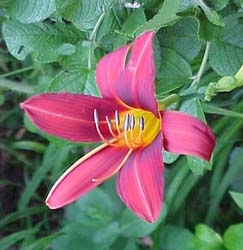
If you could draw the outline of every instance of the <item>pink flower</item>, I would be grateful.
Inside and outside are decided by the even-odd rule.
[[[196,118],[184,113],[175,111],[158,111],[158,105],[156,101],[154,85],[155,70],[152,45],[154,36],[154,32],[147,32],[135,39],[134,43],[118,49],[102,58],[97,67],[96,75],[98,86],[103,97],[102,98],[79,94],[63,93],[54,93],[42,94],[32,97],[20,105],[35,125],[47,133],[77,142],[92,142],[103,141],[103,144],[86,155],[73,164],[59,179],[51,190],[46,200],[46,204],[53,209],[67,205],[97,186],[117,172],[117,192],[125,204],[141,218],[149,222],[154,222],[159,216],[163,201],[164,179],[164,171],[162,153],[163,147],[170,152],[200,157],[208,161],[215,145],[214,135],[208,126]],[[129,51],[131,53],[128,60]]]

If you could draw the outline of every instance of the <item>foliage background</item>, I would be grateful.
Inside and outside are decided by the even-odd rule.
[[[45,249],[60,250],[86,250],[91,249],[108,250],[136,250],[140,249],[181,250],[241,250],[243,243],[243,223],[243,149],[242,145],[243,117],[243,67],[243,0],[151,0],[137,1],[139,8],[131,8],[132,1],[92,0],[88,1],[80,0],[0,0],[0,23],[2,27],[0,38],[0,211],[0,249],[41,250]],[[95,146],[87,144],[73,144],[45,134],[32,125],[19,108],[19,103],[35,93],[66,91],[76,93],[99,95],[95,80],[95,71],[97,63],[103,55],[131,41],[139,34],[148,30],[157,30],[154,46],[156,69],[156,95],[159,100],[171,94],[178,94],[181,100],[169,108],[185,111],[209,123],[217,137],[217,144],[213,159],[209,164],[199,159],[171,154],[163,152],[166,165],[166,184],[164,208],[158,221],[154,224],[149,224],[139,219],[123,206],[116,194],[113,178],[68,207],[52,212],[42,203],[48,191],[60,174],[74,161]]]

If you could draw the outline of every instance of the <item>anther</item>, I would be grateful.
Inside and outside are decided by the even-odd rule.
[[[127,112],[124,119],[124,125],[123,123],[124,127],[124,137],[126,144],[129,148],[133,148],[132,147],[129,142],[129,140],[127,134],[129,127],[130,120],[130,116]]]
[[[99,128],[99,120],[98,113],[96,109],[94,109],[94,119],[97,132],[101,139],[108,144],[110,144],[104,137],[101,132]]]
[[[113,137],[117,137],[114,133],[112,129],[112,123],[109,117],[107,115],[106,117],[106,121],[110,132]]]
[[[116,109],[115,114],[115,123],[118,134],[121,135],[120,128],[119,129],[120,123],[120,119],[118,111]]]
[[[130,129],[133,130],[135,126],[135,117],[136,116],[132,115],[130,117]]]
[[[143,131],[144,129],[144,120],[143,116],[140,116],[139,119],[139,127],[140,131]]]
[[[130,116],[127,112],[124,119],[124,131],[128,131],[129,127],[129,124]]]

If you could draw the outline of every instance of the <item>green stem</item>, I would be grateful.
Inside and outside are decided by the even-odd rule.
[[[173,104],[178,102],[179,100],[179,95],[175,94],[172,94],[167,97],[159,101],[158,102],[158,108],[160,111],[164,110],[169,106]]]
[[[103,12],[100,16],[90,36],[90,43],[88,57],[88,68],[91,69],[91,63],[92,53],[93,43],[94,45],[96,35],[99,28],[104,18],[105,14],[105,12]]]
[[[33,94],[34,92],[34,88],[24,83],[20,82],[12,81],[13,80],[8,80],[4,78],[0,78],[0,88],[5,88],[15,91],[28,94]]]
[[[210,42],[208,42],[207,41],[206,46],[203,58],[199,69],[197,74],[194,78],[194,82],[193,80],[192,85],[193,86],[199,83],[202,75],[204,71],[208,58],[209,50],[210,46]]]
[[[15,75],[21,73],[31,70],[35,67],[34,66],[30,66],[25,68],[20,69],[7,73],[0,75],[0,77],[7,77]]]

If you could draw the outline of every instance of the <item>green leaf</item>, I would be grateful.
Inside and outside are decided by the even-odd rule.
[[[95,233],[93,237],[93,242],[101,248],[107,249],[111,244],[113,244],[118,237],[120,232],[120,230],[118,222],[113,222],[107,226],[99,228]]]
[[[162,46],[176,50],[179,54],[187,60],[191,60],[195,58],[198,54],[200,51],[203,42],[198,39],[198,29],[199,27],[197,19],[192,17],[187,17],[182,19],[177,23],[171,27],[167,27],[163,29],[159,32],[159,37],[160,43]]]
[[[88,193],[66,208],[66,217],[69,222],[80,222],[83,226],[88,225],[94,227],[98,227],[106,225],[110,222],[113,215],[113,211],[114,207],[110,198],[104,191],[99,188],[95,188],[95,189]]]
[[[193,98],[183,103],[181,107],[181,111],[188,113],[196,117],[204,122],[206,122],[202,107],[200,102],[198,98]],[[200,158],[192,156],[186,156],[189,168],[196,174],[198,175],[202,175],[203,174],[205,170],[211,170],[212,168],[212,156],[210,162],[208,162]]]
[[[189,63],[174,50],[165,48],[162,49],[162,53],[161,66],[159,72],[157,75],[156,88],[156,92],[158,96],[169,92],[181,87],[189,82],[189,78],[192,76],[192,72]]]
[[[29,246],[23,247],[22,246],[21,250],[41,250],[48,249],[49,246],[51,241],[52,241],[61,235],[59,234],[61,233],[52,233],[54,234],[45,237],[39,238],[41,239],[36,240],[31,244],[27,245]]]
[[[148,235],[153,231],[154,231],[159,224],[165,219],[167,212],[166,206],[164,202],[163,207],[160,216],[154,223],[149,223],[139,218],[132,212],[128,209],[125,209],[121,217],[120,224],[120,226],[121,234],[126,237],[143,237]]]
[[[108,10],[111,6],[112,2],[111,0],[93,0],[89,1],[83,0],[55,0],[56,4],[57,12],[58,10],[59,14],[68,20],[72,21],[73,23],[78,29],[83,30],[89,30],[93,28],[98,20],[99,16],[104,12]]]
[[[43,160],[41,165],[33,175],[31,179],[22,193],[20,198],[18,202],[18,209],[22,209],[25,208],[28,203],[39,186],[42,180],[43,180],[47,173],[53,166],[54,165],[58,165],[62,164],[62,163],[69,153],[69,148],[65,147],[58,150],[53,144],[50,144],[47,148],[45,152]]]
[[[194,3],[201,7],[205,15],[210,22],[215,25],[220,26],[224,26],[224,22],[221,19],[217,12],[210,8],[205,4],[203,0],[193,0]]]
[[[213,42],[209,52],[209,62],[212,67],[219,75],[223,76],[227,75],[231,76],[235,75],[243,63],[243,39],[241,34],[243,33],[243,24],[239,22],[239,14],[234,14],[224,18],[225,26],[222,30],[222,34],[221,38],[214,42]]]
[[[128,34],[132,36],[135,36],[135,33],[138,28],[146,22],[146,18],[144,12],[145,11],[141,8],[138,9],[133,11],[131,15],[126,19],[122,27],[122,32],[126,32],[124,33]]]
[[[214,1],[210,0],[205,0],[206,4],[212,8],[216,10],[220,10],[227,6],[227,5],[229,1],[230,0],[212,0]]]
[[[80,70],[81,68],[85,68],[87,69],[89,65],[88,66],[88,61],[91,60],[91,65],[90,65],[92,69],[95,68],[96,62],[95,58],[94,57],[93,52],[92,50],[90,54],[90,49],[91,43],[88,41],[81,41],[76,44],[76,49],[74,53],[70,55],[60,57],[58,61],[61,65],[63,67],[68,70],[72,71],[76,70]]]
[[[58,23],[52,25],[46,23],[24,24],[17,21],[9,20],[3,24],[3,35],[9,51],[15,57],[20,60],[24,60],[29,53],[34,52],[34,56],[36,60],[44,63],[56,61],[59,57],[63,55],[63,47],[66,43],[70,46],[75,44],[79,41],[83,39],[83,33],[70,26],[64,24]]]
[[[15,222],[15,224],[17,220],[37,214],[39,215],[47,211],[47,207],[33,207],[29,208],[25,208],[25,209],[10,213],[4,217],[0,219],[0,228],[2,228],[8,224]]]
[[[15,149],[27,150],[32,151],[39,153],[41,153],[45,150],[46,146],[43,144],[38,142],[32,141],[25,141],[21,140],[23,141],[17,141],[12,144],[12,147]]]
[[[243,193],[240,193],[231,191],[229,192],[231,196],[235,202],[238,206],[240,208],[243,210]]]
[[[163,250],[190,250],[195,250],[194,243],[193,241],[194,237],[192,233],[188,230],[184,228],[179,227],[167,224],[167,225],[161,227],[160,234],[160,249]]]
[[[10,249],[9,247],[13,245],[17,242],[26,238],[29,237],[35,233],[35,230],[31,229],[27,230],[24,230],[17,232],[5,237],[0,240],[0,249],[2,250],[6,250]]]
[[[216,107],[216,106],[205,103],[202,103],[202,107],[204,111],[204,112],[212,114],[218,114],[228,116],[239,118],[243,118],[243,114],[241,113],[240,113],[233,111],[222,108]]]
[[[153,18],[149,20],[144,24],[139,27],[136,32],[136,36],[137,35],[146,31],[151,30],[157,30],[162,27],[165,27],[171,25],[176,22],[179,18],[176,14],[179,9],[180,5],[180,0],[175,0],[173,1],[169,0],[165,0],[161,8],[158,13]]]
[[[229,227],[225,232],[223,236],[224,242],[224,244],[227,249],[228,250],[242,250],[243,242],[242,231],[243,233],[243,225],[242,223],[240,224],[236,224]]]
[[[195,249],[200,250],[223,250],[223,241],[220,235],[214,231],[214,230],[207,226],[202,224],[200,224],[196,226],[195,231]]]
[[[90,70],[84,69],[80,69],[80,70],[72,71],[68,71],[68,72],[64,71],[60,72],[51,82],[47,89],[46,88],[46,92],[62,92],[79,93],[97,96],[99,95],[99,91],[96,84],[95,76],[95,72]]]
[[[24,23],[33,23],[41,21],[49,17],[55,10],[55,5],[54,0],[18,0],[14,1],[11,1],[11,3],[9,11],[10,16]]]

